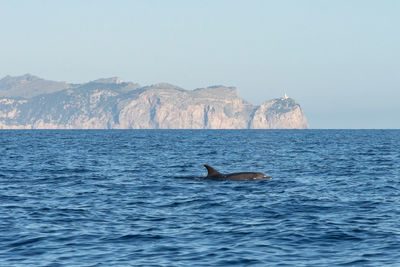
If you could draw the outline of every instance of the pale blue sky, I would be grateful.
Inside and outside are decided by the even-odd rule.
[[[218,84],[238,87],[240,96],[255,104],[287,94],[299,101],[309,121],[311,128],[400,128],[400,1],[394,0],[313,0],[272,0],[201,0],[83,1],[0,0],[0,77],[29,73],[48,79],[79,83],[102,77],[120,76],[125,80],[147,85],[162,82],[167,82],[189,89]]]

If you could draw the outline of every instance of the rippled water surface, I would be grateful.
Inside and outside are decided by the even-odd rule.
[[[176,266],[276,265],[301,266],[361,265],[366,266],[400,266],[400,130],[381,130],[227,131],[128,130],[124,131],[2,131],[0,133],[0,266],[125,266],[129,265]],[[203,164],[209,164],[221,172],[260,171],[272,176],[272,180],[244,182],[201,180],[206,173]]]

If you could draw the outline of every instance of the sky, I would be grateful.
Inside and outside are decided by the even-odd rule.
[[[103,77],[119,76],[125,80],[145,85],[167,82],[189,90],[214,85],[236,86],[241,97],[254,104],[281,97],[286,93],[300,104],[311,128],[333,129],[338,128],[400,128],[400,0],[300,0],[199,0],[195,1],[179,0],[108,0],[46,0],[0,0],[0,78],[9,75],[16,76],[28,73],[50,80],[81,83]]]

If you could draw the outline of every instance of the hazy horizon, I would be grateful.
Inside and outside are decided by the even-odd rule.
[[[176,1],[26,1],[0,1],[1,14],[0,19],[2,39],[0,57],[0,79],[7,75],[18,76],[28,73],[45,79],[78,83],[115,76],[144,85],[166,82],[190,90],[217,84],[238,87],[240,97],[254,104],[282,96],[286,93],[300,104],[308,120],[310,128],[387,128],[400,129],[399,113],[400,81],[400,38],[397,32],[400,25],[400,3],[394,0],[380,1],[261,1]]]

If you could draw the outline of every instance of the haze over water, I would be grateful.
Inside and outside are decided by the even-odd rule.
[[[334,265],[395,266],[400,264],[400,204],[400,130],[245,130],[241,131],[219,130],[178,131],[160,130],[109,130],[45,131],[0,131],[0,266],[30,266],[104,266],[117,265],[206,266],[247,265],[330,266]],[[207,174],[201,164],[209,164],[221,172],[262,171],[274,179],[254,182],[212,181],[197,179]]]

